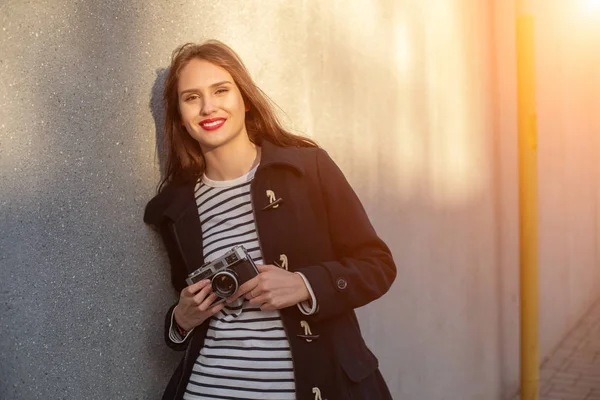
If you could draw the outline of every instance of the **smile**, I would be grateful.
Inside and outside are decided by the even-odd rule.
[[[207,130],[215,130],[219,128],[225,123],[226,119],[222,118],[216,118],[214,119],[210,119],[204,120],[199,123],[202,129]]]

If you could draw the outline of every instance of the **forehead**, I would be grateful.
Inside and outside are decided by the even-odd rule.
[[[218,82],[227,81],[233,82],[233,79],[227,70],[223,68],[204,60],[198,59],[194,59],[190,61],[180,70],[178,82],[178,91],[180,92],[184,90],[193,88],[200,89],[208,88],[213,84]]]

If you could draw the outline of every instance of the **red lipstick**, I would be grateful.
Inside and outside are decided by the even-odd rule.
[[[224,118],[209,118],[211,119],[206,119],[201,121],[199,124],[201,128],[207,131],[210,131],[218,129],[225,123],[226,119]]]

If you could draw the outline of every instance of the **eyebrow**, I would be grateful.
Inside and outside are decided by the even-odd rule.
[[[210,85],[209,88],[213,88],[226,84],[232,84],[232,82],[228,81],[221,81]],[[191,92],[196,92],[200,91],[200,90],[196,88],[191,88],[193,89],[187,89],[181,92],[180,91],[180,96]]]

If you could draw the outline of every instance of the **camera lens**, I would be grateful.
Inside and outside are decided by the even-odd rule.
[[[224,298],[229,297],[237,291],[238,287],[238,282],[236,274],[232,271],[222,271],[215,274],[211,281],[211,285],[214,292],[218,297]]]

